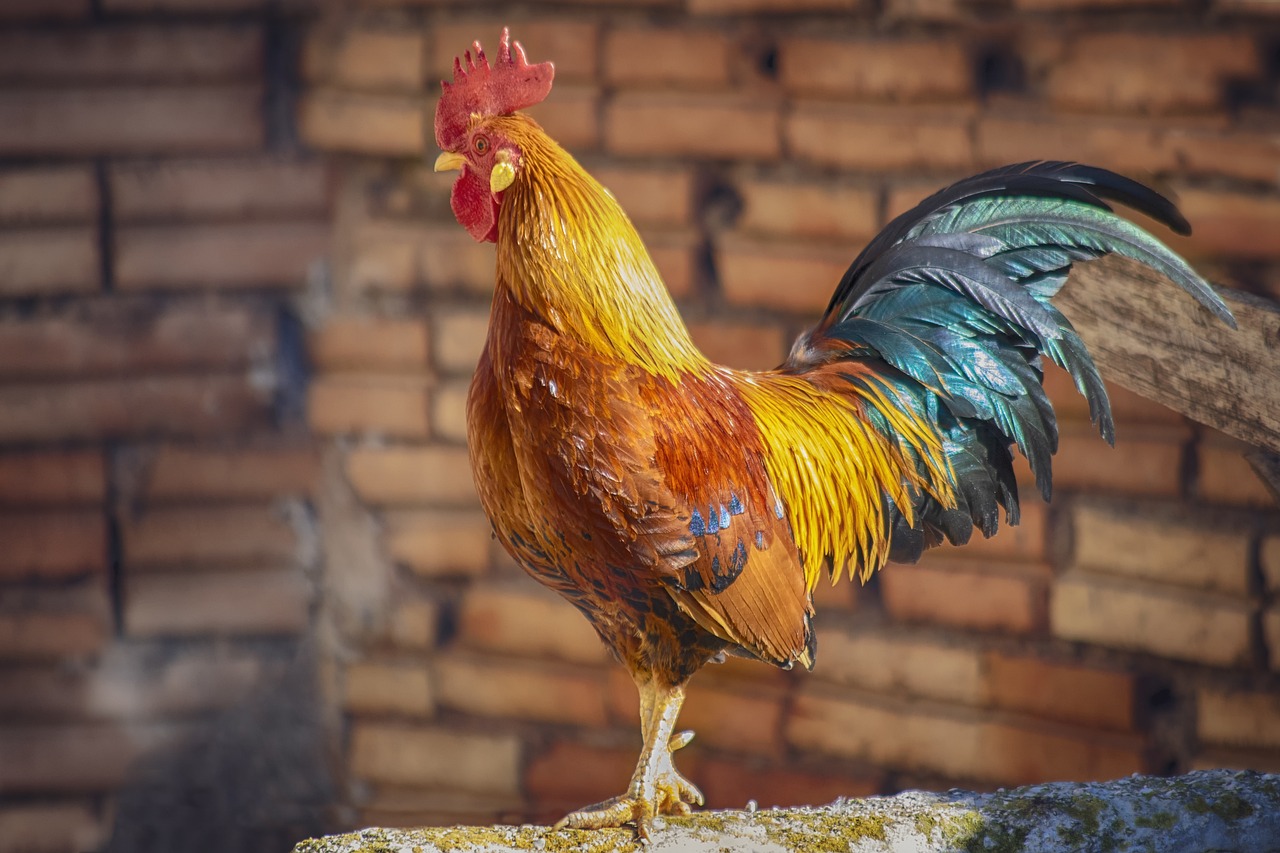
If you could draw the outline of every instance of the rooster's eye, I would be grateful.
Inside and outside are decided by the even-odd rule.
[[[489,147],[489,142],[486,136],[477,136],[473,142],[474,149],[478,154],[482,154],[486,153]]]

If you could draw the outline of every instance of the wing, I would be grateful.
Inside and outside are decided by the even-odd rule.
[[[690,535],[698,557],[675,572],[663,572],[663,581],[674,600],[705,630],[732,643],[753,656],[785,667],[797,660],[812,667],[815,640],[810,619],[812,611],[799,554],[779,498],[769,478],[765,463],[765,437],[728,371],[713,370],[703,376],[688,375],[676,386],[660,381],[645,384],[644,405],[653,415],[655,467],[670,496],[677,517]]]
[[[507,372],[498,383],[510,394],[503,407],[520,415],[510,428],[511,459],[494,466],[515,469],[523,511],[507,515],[520,519],[528,533],[515,532],[526,543],[520,558],[534,574],[557,588],[592,588],[623,606],[638,596],[667,595],[703,629],[757,657],[785,666],[795,659],[811,662],[810,609],[797,554],[764,471],[755,422],[732,388],[711,368],[704,377],[687,376],[675,383],[633,366],[611,363],[530,318],[498,327],[518,330],[513,340],[497,340],[492,364]]]

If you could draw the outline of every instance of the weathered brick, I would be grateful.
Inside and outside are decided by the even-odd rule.
[[[78,18],[86,18],[90,15],[91,0],[9,0],[0,6],[0,20],[9,21],[32,20],[72,20]]]
[[[1250,535],[1247,531],[1213,524],[1190,511],[1172,514],[1153,509],[1146,511],[1110,504],[1079,502],[1072,507],[1073,553],[1070,565],[1087,571],[1246,596],[1249,588]]]
[[[425,78],[425,39],[422,33],[403,30],[383,30],[351,26],[327,27],[322,25],[309,32],[304,48],[302,62],[303,74],[311,84],[366,91],[421,91]]]
[[[216,635],[297,635],[307,628],[310,588],[299,570],[290,568],[240,571],[162,573],[135,573],[126,583],[123,621],[126,635],[134,638]]]
[[[1018,656],[992,651],[984,654],[981,660],[982,701],[1000,708],[1030,714],[1037,717],[1096,728],[1129,731],[1134,727],[1135,695],[1135,675],[1131,672],[1050,661],[1030,656]]]
[[[1277,503],[1277,497],[1260,478],[1254,468],[1244,456],[1250,449],[1248,445],[1235,441],[1217,433],[1211,433],[1203,437],[1198,447],[1198,472],[1197,492],[1200,497],[1211,502],[1273,509]]]
[[[343,677],[343,707],[351,714],[390,715],[413,717],[429,717],[435,712],[436,696],[426,666],[421,662],[396,663],[381,661],[362,661],[346,666]]]
[[[391,643],[398,647],[420,651],[429,650],[435,645],[439,632],[439,609],[433,601],[400,597],[393,604],[387,620],[386,634]]]
[[[717,809],[743,809],[752,799],[762,808],[802,806],[831,802],[839,797],[865,797],[874,795],[883,790],[883,780],[878,773],[850,771],[846,773],[810,770],[785,764],[766,763],[756,759],[734,759],[706,756],[696,763],[697,782],[707,798],[707,807]]]
[[[1000,105],[981,117],[977,125],[976,140],[979,161],[984,166],[995,166],[1037,158],[1072,159],[1124,172],[1141,174],[1164,173],[1181,170],[1191,147],[1186,134],[1216,136],[1225,133],[1223,122],[1217,117],[1180,117],[1177,121],[1117,116],[1095,117],[1082,121],[1068,114],[1048,112],[1034,102],[1018,100],[1006,106]]]
[[[1263,639],[1269,655],[1270,668],[1274,671],[1280,671],[1280,606],[1273,606],[1262,613],[1262,631]]]
[[[783,361],[790,343],[785,339],[782,330],[776,326],[757,323],[727,321],[716,319],[711,321],[690,324],[689,330],[695,344],[708,358],[717,363],[738,369],[763,370],[775,367]]]
[[[1222,129],[1210,128],[1171,129],[1163,138],[1163,142],[1175,152],[1182,173],[1194,175],[1224,175],[1257,182],[1274,183],[1277,169],[1275,164],[1280,157],[1280,137],[1262,130],[1232,126]]]
[[[996,719],[973,712],[886,702],[867,702],[836,696],[816,688],[805,688],[798,695],[787,728],[787,740],[795,747],[847,756],[897,768],[940,773],[953,778],[979,779],[1018,784],[1055,780],[1078,781],[1118,778],[1145,769],[1143,745],[1139,739],[1064,727]]]
[[[488,294],[493,289],[495,277],[495,250],[491,243],[478,243],[466,232],[454,223],[429,227],[418,246],[419,279],[432,289],[448,289],[460,287],[473,292]]]
[[[441,706],[472,715],[596,727],[606,723],[603,679],[600,673],[567,666],[515,661],[505,657],[484,657],[468,654],[451,653],[437,656],[433,662]]]
[[[599,89],[593,86],[560,85],[556,87],[546,100],[528,109],[528,113],[539,123],[549,136],[567,150],[573,152],[597,149],[600,143],[599,107],[601,94]]]
[[[48,296],[71,293],[83,294],[98,291],[101,287],[99,254],[96,229],[91,226],[34,229],[0,233],[0,297]]]
[[[854,256],[849,249],[822,244],[799,245],[794,241],[768,242],[725,234],[715,244],[715,262],[722,290],[731,303],[744,306],[769,308],[809,315],[816,320]]]
[[[315,379],[308,388],[308,422],[313,430],[324,435],[363,433],[398,438],[425,438],[430,435],[427,381],[426,377],[346,374]]]
[[[93,850],[102,848],[111,827],[100,815],[95,803],[91,800],[71,802],[17,804],[0,808],[0,853],[60,853],[67,850]]]
[[[142,88],[100,88],[33,90],[18,89],[0,93],[0,154],[7,156],[79,156],[105,154],[166,154],[232,152],[262,148],[264,134],[261,86],[236,84],[193,87],[153,86]]]
[[[33,579],[53,580],[106,572],[107,552],[106,519],[99,510],[65,510],[53,512],[20,512],[0,514],[0,542],[5,543],[0,559],[0,580],[9,581]]]
[[[369,291],[405,292],[416,289],[447,290],[461,289],[476,293],[490,293],[495,279],[495,255],[493,244],[476,242],[464,230],[453,223],[409,223],[375,219],[354,229],[351,253],[342,286],[357,292]]]
[[[886,21],[924,22],[953,24],[966,19],[968,11],[961,0],[886,0],[883,13]]]
[[[401,784],[482,793],[516,794],[520,787],[519,742],[513,734],[482,734],[456,730],[396,723],[358,722],[353,728],[348,760],[351,773],[358,778],[375,783]]]
[[[1054,637],[1219,666],[1239,666],[1251,662],[1250,625],[1255,609],[1247,601],[1197,590],[1183,590],[1160,585],[1095,576],[1076,570],[1063,574],[1054,585],[1050,600],[1050,623]]]
[[[82,82],[94,85],[117,82],[201,83],[254,80],[262,75],[264,50],[262,27],[251,25],[156,25],[145,24],[77,29],[12,31],[0,34],[0,81],[9,84],[61,84]]]
[[[638,748],[617,748],[557,739],[547,750],[530,760],[524,774],[524,791],[534,802],[560,809],[580,807],[582,803],[596,802],[619,793],[626,785],[635,765]],[[691,772],[687,759],[679,764],[684,773]]]
[[[689,11],[695,14],[717,15],[759,13],[792,13],[804,11],[821,12],[850,12],[865,8],[864,0],[688,0]]]
[[[417,372],[426,367],[428,356],[427,322],[419,319],[403,319],[376,317],[335,317],[308,335],[308,353],[311,364],[320,371],[373,370],[380,372]]]
[[[604,44],[604,80],[617,86],[722,88],[730,84],[732,42],[721,30],[688,27],[678,28],[616,28],[607,33]]]
[[[614,195],[630,219],[640,225],[685,226],[692,222],[694,210],[694,171],[688,167],[662,167],[631,165],[603,164],[589,169],[593,176]]]
[[[879,190],[864,186],[840,184],[832,181],[800,182],[790,180],[745,178],[735,185],[743,200],[743,214],[736,224],[739,229],[751,233],[847,243],[850,262],[855,249],[875,235],[879,228]]]
[[[776,160],[780,154],[780,119],[777,105],[766,100],[722,94],[661,93],[623,93],[614,96],[605,106],[604,134],[606,147],[611,153],[628,156],[654,156],[699,157],[761,161]]]
[[[1280,13],[1274,0],[1214,0],[1212,8],[1231,14],[1245,14],[1265,16],[1274,16]]]
[[[1042,78],[1044,95],[1053,104],[1070,109],[1152,113],[1219,110],[1223,99],[1223,87],[1229,79],[1253,77],[1261,73],[1258,41],[1244,32],[1216,32],[1209,33],[1087,32],[1063,38],[1057,34],[1028,38],[1023,43],[1023,55],[1032,76]]]
[[[794,157],[818,166],[875,171],[924,169],[943,170],[969,169],[975,158],[971,133],[973,107],[966,105],[951,107],[861,106],[853,107],[814,103],[799,103],[788,115],[783,127],[786,149]],[[857,144],[838,144],[842,139],[857,139]]]
[[[93,667],[25,666],[0,669],[0,711],[6,718],[34,721],[83,720],[160,719],[193,715],[229,708],[242,701],[271,669],[252,651],[202,647],[172,650],[161,657],[146,647],[119,645],[96,661]]]
[[[398,511],[386,515],[386,547],[392,559],[407,566],[416,573],[427,577],[450,576],[478,576],[487,572],[490,565],[489,556],[493,530],[486,516],[480,511],[435,511],[426,512],[412,511]]]
[[[852,610],[856,608],[861,594],[861,587],[854,583],[843,580],[831,584],[829,576],[819,580],[812,593],[812,600],[818,612],[825,612],[834,609]]]
[[[184,226],[127,226],[117,231],[115,243],[115,279],[121,291],[155,289],[295,287],[303,286],[309,265],[325,256],[329,246],[329,227],[325,222],[293,222],[208,224]]]
[[[327,211],[327,179],[325,165],[318,159],[305,160],[255,157],[251,158],[236,157],[223,159],[179,159],[112,164],[109,171],[112,206],[118,221],[154,220],[168,223],[186,219],[226,219],[239,220],[269,217],[323,217]]]
[[[737,688],[698,682],[689,690],[678,724],[696,731],[698,742],[720,749],[742,753],[777,755],[782,751],[783,693],[779,691],[763,690],[757,687]]]
[[[1191,237],[1170,239],[1170,245],[1186,254],[1197,256],[1207,255],[1259,260],[1280,260],[1280,247],[1272,238],[1280,227],[1280,196],[1272,194],[1263,195],[1233,190],[1206,189],[1188,186],[1178,188],[1179,206],[1195,229]]]
[[[452,80],[453,60],[471,49],[473,41],[478,38],[491,60],[496,54],[498,38],[502,27],[510,23],[512,39],[521,43],[526,49],[531,62],[554,60],[557,85],[562,81],[577,82],[592,81],[596,78],[599,64],[598,58],[599,26],[595,21],[581,18],[557,17],[541,14],[536,19],[512,20],[506,17],[472,18],[452,18],[438,22],[431,27],[431,48],[429,52],[428,75],[431,91],[437,91],[436,82],[441,79]]]
[[[436,312],[432,338],[436,367],[447,372],[473,372],[483,349],[487,335],[489,317],[487,311],[472,309],[453,309]]]
[[[21,794],[85,792],[105,792],[119,788],[138,759],[151,752],[173,744],[188,731],[183,725],[171,723],[113,723],[94,723],[36,724],[6,727],[0,731],[0,794]]]
[[[225,14],[263,9],[268,0],[102,0],[104,9],[109,12],[152,13],[165,13],[190,14],[215,12]],[[286,4],[297,2],[304,2],[304,0],[283,0]]]
[[[350,451],[346,467],[348,477],[360,498],[373,505],[384,506],[427,504],[459,506],[475,504],[477,500],[466,450],[452,447],[427,446],[417,447],[360,448]]]
[[[1032,12],[1064,12],[1078,10],[1106,12],[1119,8],[1158,7],[1177,6],[1177,0],[1014,0],[1015,8]]]
[[[300,100],[298,120],[302,137],[310,145],[320,150],[345,151],[378,156],[403,157],[422,156],[426,149],[427,139],[424,128],[426,119],[422,97],[413,95],[375,94],[353,93],[315,87]]]
[[[102,453],[94,450],[68,451],[11,451],[0,455],[0,506],[23,508],[54,506],[99,506],[106,495],[105,466]]]
[[[837,39],[827,38],[789,37],[781,39],[778,49],[779,78],[785,90],[803,97],[830,96],[860,100],[901,102],[920,101],[960,101],[973,95],[973,72],[971,60],[963,43],[956,39],[880,38]]]
[[[25,596],[20,609],[9,607],[0,610],[0,660],[60,660],[97,655],[108,643],[111,632],[111,607],[104,584],[100,578]]]
[[[1265,587],[1268,592],[1280,592],[1280,536],[1272,535],[1263,538],[1260,547],[1260,559]]]
[[[229,449],[166,444],[157,448],[152,456],[145,459],[140,487],[141,497],[149,501],[176,501],[193,500],[238,501],[270,500],[285,495],[310,495],[316,490],[319,476],[319,459],[314,449],[294,447],[242,448]]]
[[[558,659],[577,663],[598,664],[608,659],[608,653],[589,623],[568,603],[528,579],[522,579],[515,584],[474,586],[464,597],[459,614],[459,639],[466,647],[524,657]]]
[[[621,667],[609,666],[606,671],[605,684],[607,709],[612,721],[629,728],[640,725],[640,717],[637,687],[630,673]],[[699,679],[697,683],[702,684],[704,679]]]
[[[1117,440],[1126,442],[1131,431],[1139,435],[1143,434],[1141,427],[1152,425],[1177,426],[1187,423],[1182,415],[1121,386],[1104,380],[1119,435]],[[1068,423],[1086,424],[1090,422],[1088,403],[1078,392],[1070,375],[1063,369],[1051,364],[1045,364],[1044,386],[1051,399],[1060,424],[1066,429]]]
[[[128,378],[148,373],[171,373],[194,369],[244,368],[256,357],[275,348],[275,328],[269,312],[233,305],[204,302],[159,305],[121,304],[102,305],[89,317],[56,317],[0,322],[0,376],[25,380],[101,376]]]
[[[407,227],[398,224],[392,225],[377,221],[353,230],[352,244],[346,268],[339,278],[339,287],[358,293],[364,291],[406,292],[420,285],[420,243]],[[441,253],[446,258],[453,258],[452,254],[446,251]]]
[[[834,628],[819,631],[820,664],[816,672],[818,677],[837,683],[875,692],[927,698],[975,706],[981,702],[983,685],[982,657],[977,650],[904,633]]]
[[[469,381],[456,380],[441,383],[435,388],[430,396],[431,414],[431,422],[434,436],[440,440],[459,442],[465,441],[467,437],[466,414]]]
[[[1186,426],[1120,426],[1115,448],[1109,446],[1091,425],[1075,423],[1061,425],[1059,447],[1053,470],[1055,492],[1064,491],[1103,492],[1132,495],[1177,497],[1181,490],[1181,472],[1184,450],[1192,435]]]
[[[73,165],[0,170],[0,223],[25,225],[64,222],[90,222],[97,216],[99,200],[97,184],[89,166]]]
[[[250,383],[246,376],[210,376],[165,377],[61,383],[57,385],[0,387],[0,442],[45,443],[74,440],[112,438],[221,436],[268,424],[270,407],[269,392]]]
[[[1273,692],[1255,691],[1233,691],[1204,687],[1196,692],[1196,733],[1201,742],[1233,746],[1280,749],[1280,697]]]
[[[1266,751],[1255,749],[1235,749],[1209,748],[1200,751],[1193,755],[1187,767],[1188,771],[1222,768],[1240,770],[1252,770],[1256,772],[1274,774],[1280,773],[1280,751]]]
[[[271,506],[247,506],[154,508],[120,519],[120,532],[124,559],[130,567],[182,567],[192,563],[216,563],[221,565],[272,566],[287,564],[294,559],[297,539],[294,529],[278,510]]]
[[[935,557],[920,565],[892,565],[880,577],[885,607],[894,618],[907,622],[925,622],[969,630],[1030,634],[1042,630],[1045,623],[1045,603],[1048,569],[1031,564],[988,565],[976,560]]]

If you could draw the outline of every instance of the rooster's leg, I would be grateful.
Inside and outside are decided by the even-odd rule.
[[[692,740],[692,732],[673,733],[684,695],[683,686],[660,686],[650,680],[639,683],[642,736],[644,743],[635,772],[625,794],[569,814],[556,824],[556,828],[596,829],[634,823],[642,840],[649,838],[655,815],[681,815],[689,813],[692,805],[703,805],[703,794],[675,769],[671,754]]]

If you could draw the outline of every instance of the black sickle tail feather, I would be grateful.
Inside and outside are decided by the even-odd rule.
[[[1000,506],[1014,525],[1019,511],[1011,448],[1015,444],[1028,460],[1045,500],[1051,493],[1051,461],[1058,439],[1055,415],[1042,387],[1042,356],[1068,370],[1090,407],[1091,416],[1105,440],[1114,441],[1112,414],[1102,380],[1079,335],[1050,301],[1063,285],[1073,263],[1116,253],[1144,262],[1174,281],[1224,322],[1234,327],[1234,318],[1212,288],[1180,258],[1149,233],[1115,214],[1106,199],[1127,205],[1185,234],[1190,227],[1170,201],[1147,187],[1108,171],[1069,162],[1023,163],[987,172],[948,187],[892,221],[855,260],[840,282],[819,325],[797,343],[785,367],[795,370],[829,359],[837,348],[845,357],[877,360],[909,413],[936,425],[954,472],[957,506],[949,510],[925,494],[917,498],[912,525],[901,511],[893,511],[891,559],[910,561],[944,538],[958,544],[969,540],[975,525],[988,537],[996,531]]]

